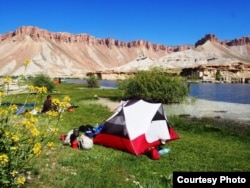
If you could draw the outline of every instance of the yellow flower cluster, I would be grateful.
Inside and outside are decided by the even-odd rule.
[[[35,143],[34,148],[33,146],[33,151],[35,155],[40,155],[41,154],[41,150],[42,148],[41,143]]]
[[[9,112],[5,109],[0,109],[0,115],[3,116],[7,115],[8,113]]]
[[[61,101],[57,98],[53,98],[52,100],[52,104],[55,106],[59,106],[60,102]]]
[[[24,119],[22,122],[22,123],[24,126],[25,127],[29,129],[31,129],[35,127],[35,124],[28,119]]]
[[[63,101],[59,103],[59,107],[63,108],[67,108],[70,103],[70,99],[71,100],[69,96],[65,96],[63,100],[61,100]]]
[[[17,180],[17,184],[20,185],[24,185],[24,184],[26,180],[26,178],[24,177],[18,177]]]
[[[28,88],[30,92],[35,92],[36,93],[43,94],[47,93],[47,88],[44,86],[41,87],[30,85],[29,84]]]
[[[36,126],[36,124],[38,121],[38,119],[33,116],[29,116],[31,117],[28,119],[24,119],[22,122],[23,126],[26,127],[27,131],[29,131],[33,137],[39,136],[40,134],[40,132]]]
[[[49,132],[53,133],[57,133],[58,132],[58,128],[51,128],[50,127]]]
[[[58,112],[63,112],[65,108],[66,110],[70,104],[70,100],[71,100],[69,96],[65,96],[61,102],[58,98],[53,98],[52,100],[52,104],[57,107],[57,109],[60,111]]]
[[[7,155],[5,154],[1,154],[0,157],[0,162],[4,165],[6,165],[8,163],[8,159],[9,160]]]
[[[19,108],[18,107],[17,105],[12,105],[9,107],[10,111],[14,112],[15,111]]]
[[[52,110],[46,112],[46,114],[50,116],[54,117],[58,116],[58,112],[56,111],[50,111]]]
[[[2,132],[0,142],[0,164],[0,171],[2,175],[7,178],[0,178],[0,187],[14,187],[22,187],[26,181],[22,167],[29,163],[30,159],[41,154],[43,147],[47,147],[51,149],[56,146],[55,143],[51,142],[50,139],[52,135],[58,132],[58,128],[56,127],[61,116],[61,112],[52,111],[46,112],[51,116],[34,116],[34,113],[26,113],[23,115],[15,115],[15,111],[18,109],[18,105],[11,105],[7,107],[0,106],[0,121],[5,123],[0,124],[0,132]],[[44,94],[48,92],[46,87],[38,87],[30,85],[29,88],[29,93],[25,101],[27,101],[28,97],[32,97],[31,92],[41,95],[34,95],[35,100],[40,100]],[[62,107],[66,108],[70,100],[70,97],[65,97],[61,103],[59,99],[54,99],[54,103],[59,107],[57,108]],[[9,76],[4,77],[4,83],[9,85],[12,81],[12,78]],[[28,65],[32,62],[27,58],[24,62],[25,70]],[[4,98],[4,93],[0,90],[0,105],[3,97]],[[40,110],[36,108],[37,113]],[[10,180],[7,182],[4,180],[6,179]],[[15,100],[10,100],[16,102],[16,98]],[[19,97],[17,94],[17,100]],[[53,118],[57,116],[59,118]]]
[[[18,142],[20,139],[20,135],[18,134],[14,134],[13,136],[12,134],[11,140],[14,142]]]
[[[51,148],[55,147],[55,143],[53,142],[49,142],[48,141],[47,146]]]
[[[38,129],[37,128],[33,128],[31,131],[31,135],[34,137],[38,136],[40,133]]]
[[[29,120],[31,121],[29,122],[36,123],[38,122],[38,118],[37,118],[33,116],[31,116]]]

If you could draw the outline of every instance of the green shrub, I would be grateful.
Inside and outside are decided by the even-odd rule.
[[[34,86],[41,87],[46,87],[48,92],[52,92],[53,91],[55,87],[54,83],[49,76],[43,74],[39,74],[37,75],[32,79],[32,83]]]
[[[155,102],[160,102],[165,104],[168,103],[177,103],[183,101],[188,94],[188,86],[180,76],[173,75],[167,74],[160,68],[154,68],[148,71],[138,71],[135,76],[119,82],[118,87],[122,92],[124,98],[140,98],[148,101]]]
[[[98,78],[96,76],[92,75],[88,77],[87,80],[87,84],[89,88],[99,88],[100,86],[98,80]]]

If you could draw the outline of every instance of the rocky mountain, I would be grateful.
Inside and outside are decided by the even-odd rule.
[[[63,32],[57,33],[31,26],[23,26],[14,31],[0,35],[0,75],[21,75],[25,73],[27,75],[33,75],[43,73],[53,77],[71,77],[69,76],[84,77],[88,72],[103,71],[127,71],[144,70],[154,66],[160,66],[169,69],[182,68],[215,63],[220,64],[229,64],[235,62],[239,62],[250,63],[250,37],[243,37],[227,41],[221,41],[217,39],[215,35],[210,34],[199,40],[193,45],[168,46],[160,44],[154,44],[150,42],[141,40],[125,42],[110,38],[100,39],[87,34],[72,34]],[[26,58],[32,60],[26,70],[23,64]]]

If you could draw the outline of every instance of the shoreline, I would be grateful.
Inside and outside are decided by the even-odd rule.
[[[250,122],[250,104],[231,103],[229,102],[212,101],[203,99],[195,99],[192,102],[190,98],[189,101],[180,104],[164,105],[165,110],[168,116],[169,115],[173,115],[188,116],[200,118],[205,117],[221,119],[233,120],[248,121]]]
[[[250,104],[245,104],[233,103],[225,102],[213,101],[202,99],[194,99],[188,98],[188,100],[187,101],[180,104],[176,104],[164,105],[164,109],[167,117],[173,115],[184,116],[200,118],[206,117],[211,118],[222,119],[243,121],[246,122],[250,122]],[[116,111],[114,110],[119,106],[119,102],[115,102],[105,98],[99,98],[96,102],[106,106],[112,111]]]

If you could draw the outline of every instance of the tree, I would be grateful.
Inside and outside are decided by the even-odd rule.
[[[39,74],[37,75],[32,79],[32,83],[34,86],[41,87],[46,87],[48,92],[52,92],[53,91],[55,87],[54,83],[49,76],[43,74]]]
[[[99,85],[98,78],[96,76],[92,75],[88,77],[87,80],[87,84],[89,88],[96,88],[101,87]]]
[[[222,76],[219,70],[217,70],[216,75],[216,79],[217,81],[221,81],[222,77]]]
[[[129,99],[130,98],[138,98],[143,99],[150,102],[173,103],[177,103],[183,101],[189,92],[188,87],[186,83],[182,77],[175,75],[171,75],[164,72],[162,68],[153,68],[148,71],[137,71],[134,77],[129,78],[122,81],[118,82],[118,89],[122,91],[123,98]]]

